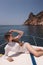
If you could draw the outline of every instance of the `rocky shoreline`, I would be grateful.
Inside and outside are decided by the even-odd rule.
[[[24,22],[24,25],[43,25],[43,11],[39,12],[39,13],[35,15],[31,12],[29,15],[28,19]]]

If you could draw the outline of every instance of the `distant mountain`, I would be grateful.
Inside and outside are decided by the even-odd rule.
[[[41,12],[35,15],[31,12],[29,15],[28,19],[24,22],[24,25],[43,25],[43,11],[41,11]]]

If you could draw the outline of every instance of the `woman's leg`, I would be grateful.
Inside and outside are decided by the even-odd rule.
[[[39,48],[35,48],[36,51],[43,51],[43,49]]]
[[[43,50],[39,50],[39,52],[37,48],[36,50],[28,43],[26,43],[26,47],[30,53],[31,53],[35,56],[38,57],[43,55]]]

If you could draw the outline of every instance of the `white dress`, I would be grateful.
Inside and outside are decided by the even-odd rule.
[[[19,52],[28,53],[29,52],[26,47],[27,42],[24,43],[23,46],[21,46],[16,42],[9,42],[5,47],[5,56],[8,56],[8,54],[10,51],[14,52],[15,55],[18,51]]]

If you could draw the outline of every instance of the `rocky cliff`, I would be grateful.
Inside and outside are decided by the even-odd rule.
[[[35,15],[31,12],[29,15],[28,19],[24,22],[24,25],[43,25],[43,11],[41,11],[41,12]]]

